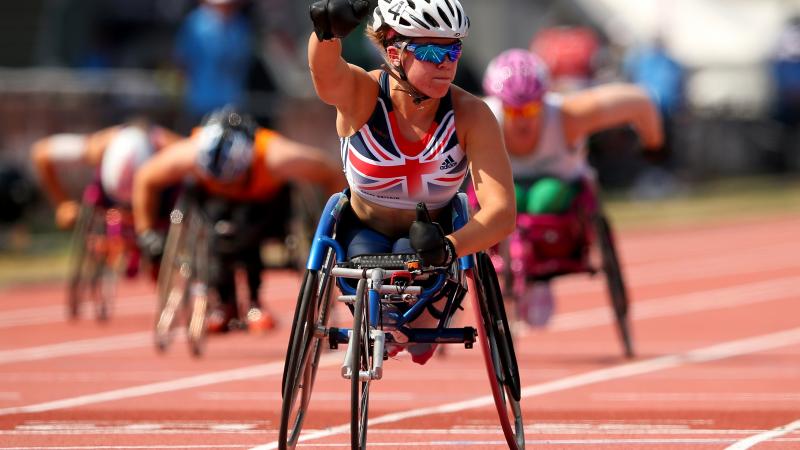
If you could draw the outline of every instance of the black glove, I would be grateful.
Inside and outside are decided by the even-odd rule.
[[[409,235],[411,247],[415,250],[423,266],[446,267],[453,263],[457,256],[455,250],[453,243],[446,237],[439,223],[432,222],[429,215],[425,204],[421,202],[416,205],[417,219],[412,224],[409,231]]]
[[[310,5],[310,16],[314,26],[314,31],[317,37],[320,41],[346,37],[349,33],[359,25],[369,12],[369,2],[366,0],[319,0]]]
[[[153,230],[147,230],[137,235],[137,243],[143,255],[151,261],[155,261],[160,260],[164,251],[165,241],[165,237],[163,234]]]

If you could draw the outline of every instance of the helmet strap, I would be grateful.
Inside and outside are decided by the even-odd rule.
[[[385,58],[386,62],[380,67],[385,71],[402,86],[398,90],[405,93],[411,97],[415,105],[419,105],[424,101],[431,99],[432,98],[421,92],[410,83],[406,73],[402,64],[402,57],[404,52],[405,52],[407,41],[404,41],[402,45],[399,46],[400,52],[399,54],[400,64],[395,66],[388,60],[388,54]]]

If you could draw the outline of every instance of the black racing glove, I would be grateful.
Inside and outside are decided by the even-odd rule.
[[[359,25],[369,12],[369,2],[366,0],[319,0],[310,5],[310,16],[314,26],[314,31],[317,37],[320,41],[346,37],[349,33]]]
[[[156,261],[160,260],[164,252],[165,240],[165,235],[154,230],[147,230],[137,235],[137,243],[143,255],[151,261]]]
[[[409,235],[411,247],[415,250],[423,266],[446,267],[453,263],[457,257],[453,243],[446,237],[439,223],[431,221],[425,203],[419,202],[416,209],[417,219],[412,224],[409,231]]]

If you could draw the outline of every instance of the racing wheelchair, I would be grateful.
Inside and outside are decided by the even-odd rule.
[[[520,403],[521,395],[519,371],[497,277],[488,255],[482,252],[461,257],[450,267],[421,267],[415,254],[388,254],[360,255],[346,260],[344,250],[336,238],[336,227],[350,202],[344,193],[332,196],[327,202],[316,230],[295,310],[282,379],[282,404],[278,446],[283,449],[296,447],[309,405],[323,347],[337,348],[343,344],[347,345],[341,370],[341,376],[351,382],[351,448],[358,449],[366,448],[370,382],[381,379],[388,345],[403,346],[419,343],[440,344],[460,344],[470,349],[477,342],[481,346],[494,400],[506,441],[511,449],[524,449],[525,441]],[[353,313],[352,329],[328,326],[333,299],[332,290],[335,283],[341,293],[336,300],[347,304]],[[477,327],[449,327],[451,320],[468,293],[472,293]],[[453,229],[458,229],[466,223],[469,213],[466,194],[458,194],[451,203]],[[439,322],[434,328],[411,327],[410,323],[426,310]]]
[[[82,302],[93,301],[96,321],[104,322],[109,319],[119,277],[123,272],[132,277],[138,270],[140,256],[136,243],[131,213],[128,207],[115,205],[103,192],[99,182],[90,184],[84,191],[77,220],[71,240],[71,257],[67,288],[67,316],[71,319],[78,319]]]
[[[248,251],[244,263],[250,292],[257,291],[263,268],[260,251],[264,236],[281,238],[287,254],[285,267],[298,268],[299,253],[305,251],[310,240],[309,223],[317,217],[312,211],[316,193],[308,187],[287,185],[265,206],[281,211],[291,209],[288,219],[276,221],[270,216],[249,217],[253,211],[261,211],[257,208],[236,209],[228,200],[214,197],[195,185],[186,185],[170,215],[170,223],[157,284],[158,305],[154,328],[156,349],[164,352],[170,345],[178,327],[183,322],[192,355],[202,356],[207,332],[207,319],[212,306],[219,301],[219,293],[210,287],[211,273],[214,269],[210,263],[212,252],[220,252],[230,256]],[[237,301],[237,309],[232,320],[225,326],[229,329],[245,329],[241,305]]]
[[[629,301],[610,223],[601,206],[594,183],[589,179],[581,179],[579,191],[568,211],[558,214],[533,214],[518,213],[517,218],[517,229],[503,245],[493,249],[491,256],[496,269],[503,277],[503,291],[516,300],[522,297],[529,282],[548,281],[565,275],[585,273],[592,275],[603,272],[616,321],[616,326],[623,348],[624,355],[630,359],[634,353],[629,321]]]

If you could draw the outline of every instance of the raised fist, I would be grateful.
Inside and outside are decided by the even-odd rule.
[[[346,37],[349,33],[359,25],[369,12],[369,2],[366,0],[319,0],[310,5],[310,16],[314,26],[314,31],[317,37],[320,41]]]

